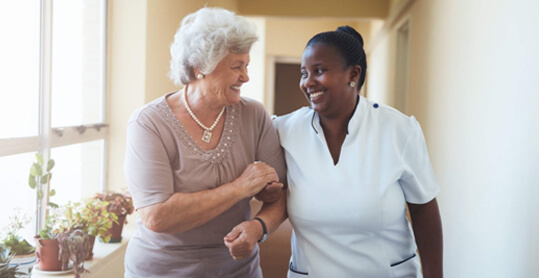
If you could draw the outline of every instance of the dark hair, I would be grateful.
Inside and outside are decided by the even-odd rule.
[[[364,49],[364,42],[362,36],[353,28],[347,25],[345,26],[338,27],[336,31],[331,31],[319,33],[310,39],[305,48],[319,44],[324,44],[333,47],[340,54],[344,61],[346,67],[357,65],[361,67],[360,77],[358,83],[358,92],[364,83],[367,67],[366,55]]]

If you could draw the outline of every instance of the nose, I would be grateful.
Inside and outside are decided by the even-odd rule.
[[[244,82],[244,83],[249,81],[248,71],[247,67],[243,67],[240,74],[240,81]]]
[[[313,75],[309,75],[311,74],[307,75],[307,76],[300,79],[300,88],[304,90],[305,91],[307,91],[307,89],[312,87],[315,86],[316,82],[312,76]]]

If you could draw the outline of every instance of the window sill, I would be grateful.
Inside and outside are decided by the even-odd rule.
[[[126,226],[122,234],[123,238],[121,242],[117,243],[103,243],[98,240],[96,240],[93,251],[94,253],[92,260],[85,261],[84,265],[89,272],[80,276],[86,278],[109,277],[124,277],[124,261],[125,253],[129,240],[134,232],[134,227]],[[51,274],[39,273],[34,273],[30,276],[33,278],[48,278],[52,277],[61,278],[70,278],[74,277],[74,273],[72,271],[68,273],[59,275],[58,273]]]

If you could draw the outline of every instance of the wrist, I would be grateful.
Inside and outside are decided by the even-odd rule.
[[[251,196],[246,196],[245,190],[243,190],[242,185],[242,181],[238,179],[236,179],[229,183],[228,184],[231,190],[233,195],[233,199],[238,202],[246,198],[248,198]]]
[[[257,217],[256,217],[252,219],[254,220],[253,221],[257,222],[261,225],[262,229],[262,235],[258,240],[259,243],[262,243],[267,239],[268,235],[267,227],[265,223],[261,218]]]

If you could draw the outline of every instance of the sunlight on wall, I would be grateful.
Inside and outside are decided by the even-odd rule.
[[[241,96],[252,98],[264,104],[265,71],[265,55],[266,47],[265,49],[266,42],[265,35],[266,31],[265,18],[249,17],[247,18],[256,25],[259,40],[253,44],[250,53],[250,62],[248,68],[249,82],[243,85],[241,91]]]
[[[444,227],[445,277],[473,278],[478,277],[535,277],[539,271],[539,207],[535,199],[539,194],[536,179],[539,168],[539,129],[535,119],[539,119],[539,111],[536,107],[539,102],[537,70],[539,66],[539,38],[535,35],[539,19],[534,13],[539,7],[538,1],[474,1],[457,0],[453,1],[416,1],[407,13],[411,19],[410,33],[411,39],[409,104],[408,111],[418,119],[424,131],[432,163],[442,189],[438,198]],[[395,28],[370,53],[369,97],[390,102],[392,75],[390,71],[396,66],[394,60]]]

